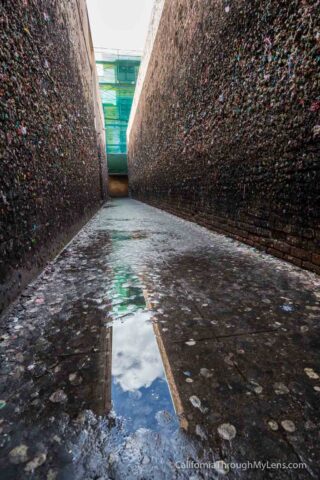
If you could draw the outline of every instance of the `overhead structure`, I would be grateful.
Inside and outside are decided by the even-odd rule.
[[[106,149],[109,175],[127,175],[128,171],[127,160],[127,148],[126,133],[136,85],[141,58],[139,52],[96,49],[95,53],[99,85],[103,109],[105,125],[106,143]]]

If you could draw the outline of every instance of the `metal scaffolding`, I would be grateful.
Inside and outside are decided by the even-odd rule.
[[[137,79],[141,58],[140,52],[127,51],[95,49],[96,61],[100,92],[104,114],[106,138],[106,148],[109,174],[119,174],[123,175],[127,174],[127,150],[126,133]]]

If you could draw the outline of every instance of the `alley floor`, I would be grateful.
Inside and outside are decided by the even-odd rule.
[[[320,478],[319,432],[320,372],[319,277],[225,237],[134,200],[123,199],[107,202],[64,250],[24,292],[2,319],[0,345],[1,360],[0,375],[0,479],[135,479],[268,478]]]

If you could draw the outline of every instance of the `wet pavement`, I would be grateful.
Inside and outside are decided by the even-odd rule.
[[[283,478],[320,478],[319,434],[320,374],[319,277],[239,243],[134,200],[125,199],[108,202],[66,248],[24,292],[2,319],[0,345],[1,360],[0,377],[0,479],[122,479]]]

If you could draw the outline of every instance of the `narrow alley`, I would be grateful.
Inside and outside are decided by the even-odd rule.
[[[320,480],[320,29],[319,0],[1,0],[0,13],[0,480]]]
[[[90,221],[10,308],[1,327],[1,479],[15,478],[54,479],[216,478],[218,474],[230,473],[228,478],[263,478],[255,469],[245,471],[227,466],[247,461],[280,462],[298,465],[294,478],[319,478],[318,436],[320,383],[319,334],[319,278],[314,274],[297,268],[226,237],[134,200],[118,199],[106,203]],[[199,468],[196,474],[186,467],[186,461],[209,462],[212,468]],[[285,468],[277,471],[277,478],[288,478]]]

